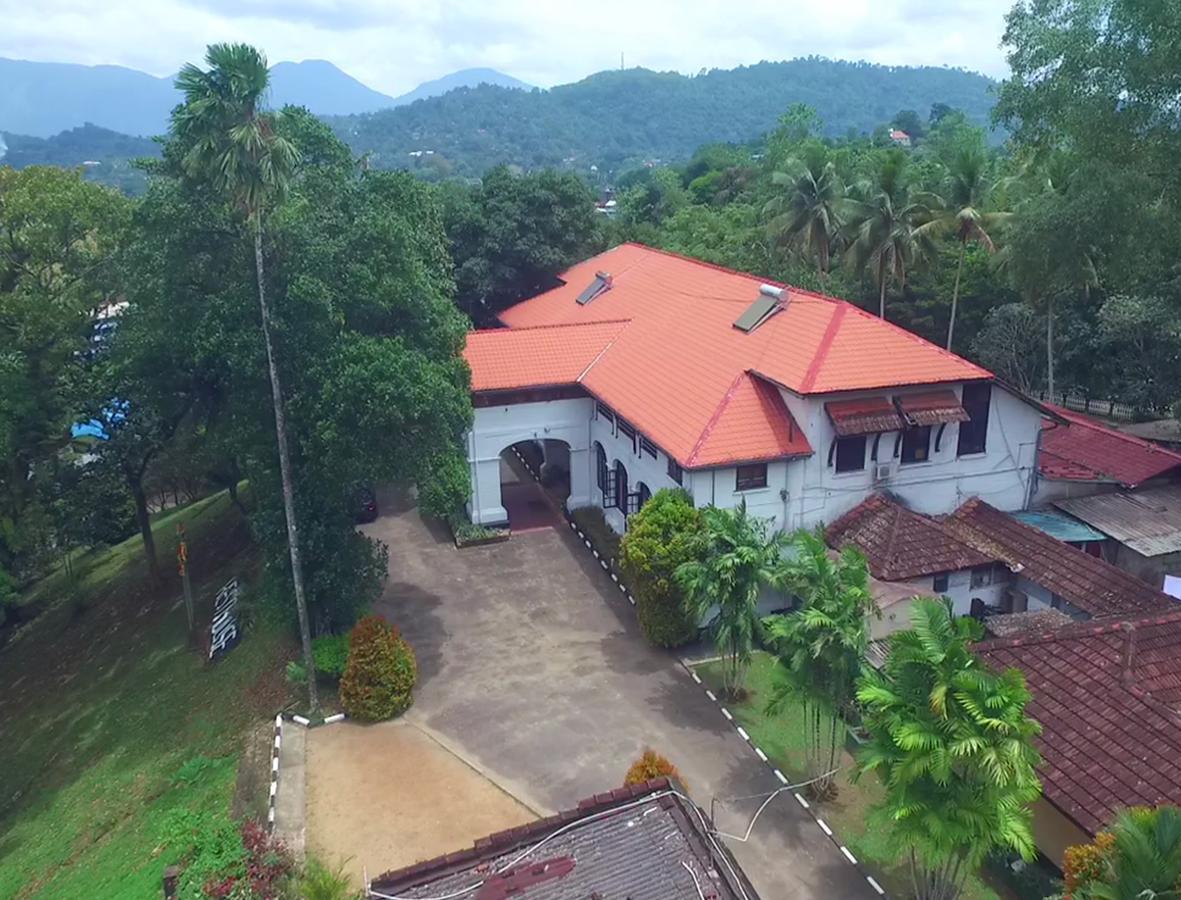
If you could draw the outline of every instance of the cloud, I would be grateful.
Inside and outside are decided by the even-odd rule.
[[[622,51],[627,65],[686,72],[812,55],[900,65],[953,65],[1001,77],[1007,72],[999,43],[1003,28],[1004,5],[992,0],[751,0],[596,0],[592,3],[542,2],[538,0],[305,0],[166,0],[95,3],[78,0],[0,0],[0,56],[90,64],[113,63],[168,76],[186,61],[199,60],[208,42],[240,39],[263,47],[272,61],[326,58],[376,89],[395,95],[458,68],[489,65],[542,87],[565,83],[618,64]]]

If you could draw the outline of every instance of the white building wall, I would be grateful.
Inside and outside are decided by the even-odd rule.
[[[590,492],[590,502],[582,505],[592,505],[603,506],[602,492],[598,487],[594,446],[595,441],[604,447],[608,469],[613,469],[617,462],[621,462],[627,472],[629,492],[636,492],[640,483],[645,484],[654,495],[660,489],[681,487],[668,474],[668,457],[658,448],[656,458],[641,449],[639,437],[643,434],[637,430],[637,437],[633,445],[632,439],[619,431],[616,422],[598,414],[592,404],[590,410],[588,456]],[[621,510],[614,508],[604,509],[605,518],[612,529],[621,534],[625,529],[625,517]]]

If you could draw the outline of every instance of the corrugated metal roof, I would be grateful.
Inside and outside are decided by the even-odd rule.
[[[1181,551],[1181,485],[1171,485],[1163,487],[1133,492],[1116,492],[1058,501],[1056,506],[1090,525],[1142,555],[1150,557]]]
[[[1012,513],[1013,517],[1024,523],[1040,530],[1061,541],[1073,543],[1105,540],[1108,536],[1074,517],[1048,510],[1032,510]]]

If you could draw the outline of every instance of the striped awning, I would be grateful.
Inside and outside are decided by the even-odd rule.
[[[897,410],[886,397],[881,396],[825,403],[825,409],[837,435],[842,437],[880,433],[900,430],[905,427],[903,419]]]
[[[953,391],[949,389],[902,396],[896,398],[897,405],[908,425],[915,427],[969,421],[970,417]]]

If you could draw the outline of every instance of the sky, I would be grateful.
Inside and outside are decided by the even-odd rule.
[[[1003,78],[1007,70],[999,44],[1010,0],[594,0],[301,0],[0,0],[0,56],[41,61],[123,65],[162,76],[174,73],[184,61],[199,61],[208,42],[245,40],[264,49],[270,61],[326,59],[377,90],[393,95],[457,69],[487,65],[543,88],[573,81],[603,69],[624,64],[685,73],[811,55],[892,64],[956,66]]]

